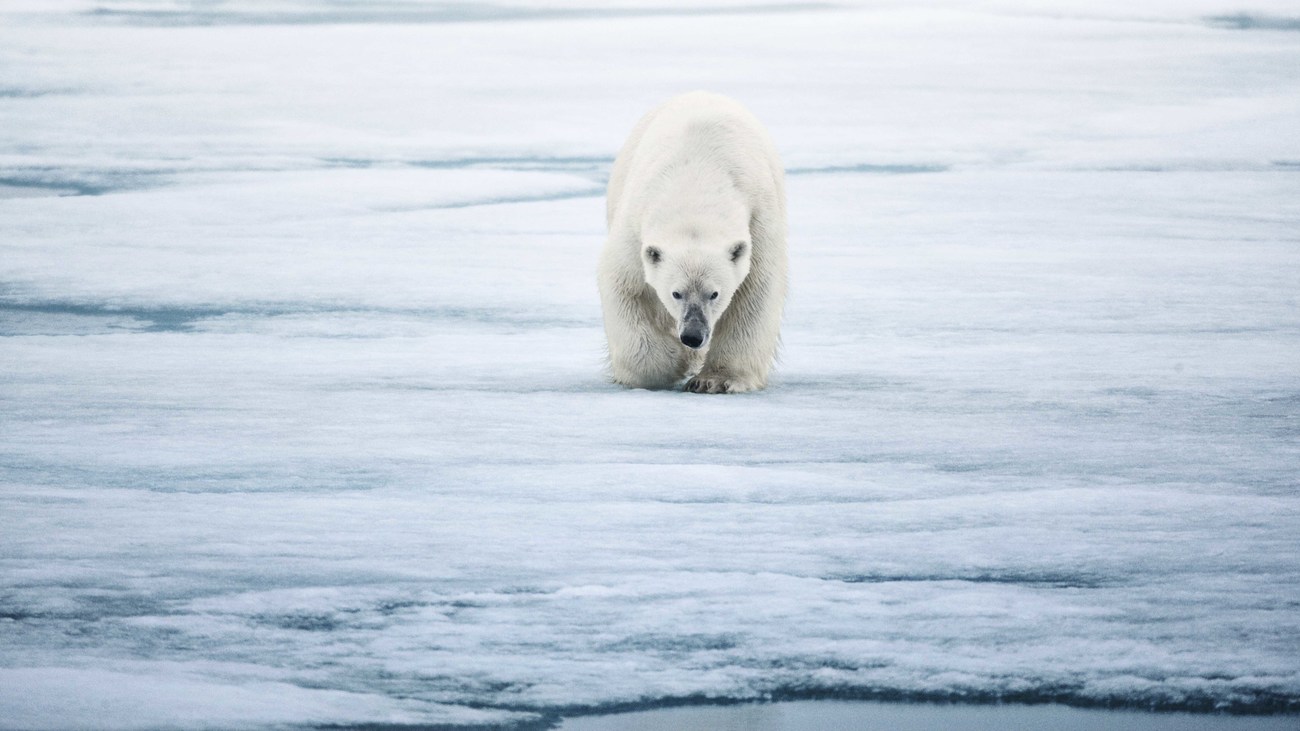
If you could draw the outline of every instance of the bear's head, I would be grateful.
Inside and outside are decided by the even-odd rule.
[[[647,237],[640,250],[646,282],[655,292],[660,301],[676,322],[678,339],[688,348],[697,349],[706,347],[717,323],[750,271],[752,245],[746,227],[739,230],[702,232],[697,229],[681,231],[671,236]]]

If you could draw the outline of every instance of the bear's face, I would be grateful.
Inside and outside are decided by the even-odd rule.
[[[748,240],[727,239],[724,243],[706,246],[694,241],[689,246],[675,245],[671,242],[646,244],[642,248],[641,254],[646,283],[654,289],[660,301],[676,322],[678,339],[687,347],[697,349],[707,346],[717,321],[725,311],[750,270],[751,246]]]

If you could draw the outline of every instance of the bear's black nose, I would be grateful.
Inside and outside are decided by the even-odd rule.
[[[686,331],[681,334],[680,339],[683,344],[693,349],[699,348],[704,343],[704,338],[702,334],[694,331]]]

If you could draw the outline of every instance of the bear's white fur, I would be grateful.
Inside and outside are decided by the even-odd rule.
[[[607,191],[608,236],[599,265],[598,277],[613,381],[633,388],[671,388],[686,380],[686,390],[703,393],[736,393],[764,388],[775,358],[787,285],[786,214],[783,166],[769,136],[758,120],[738,102],[716,94],[695,92],[675,97],[640,119],[615,161]]]

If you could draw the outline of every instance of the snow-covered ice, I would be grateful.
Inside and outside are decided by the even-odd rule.
[[[11,0],[0,11],[0,728],[32,729],[543,722],[561,711],[692,698],[843,697],[1046,700],[1089,705],[1294,712],[1300,705],[1300,22],[1292,2],[1075,2],[781,3],[424,3]],[[736,95],[768,123],[789,168],[792,280],[780,372],[769,391],[731,398],[625,390],[606,384],[594,268],[603,232],[603,183],[613,154],[641,112],[692,87]]]

